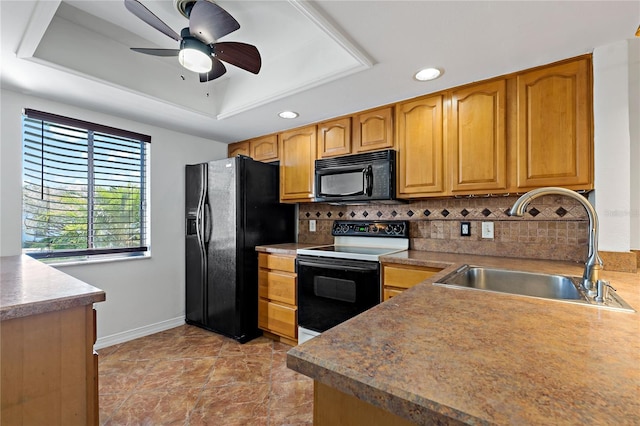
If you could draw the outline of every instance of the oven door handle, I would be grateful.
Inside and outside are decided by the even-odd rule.
[[[316,267],[317,268],[336,270],[368,272],[376,270],[378,265],[375,263],[369,267],[365,266],[358,266],[339,264],[332,264],[321,262],[315,262],[303,260],[298,260],[298,266]]]

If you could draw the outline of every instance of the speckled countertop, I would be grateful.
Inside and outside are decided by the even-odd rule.
[[[300,249],[320,246],[323,244],[314,244],[292,243],[284,243],[280,244],[268,245],[261,246],[257,246],[255,250],[259,252],[271,253],[272,254],[296,255],[296,250],[300,248]]]
[[[327,385],[420,424],[600,424],[605,425],[640,424],[640,314],[606,310],[593,307],[519,296],[437,286],[431,284],[464,264],[581,276],[583,265],[572,263],[409,251],[381,258],[383,262],[441,267],[445,269],[425,282],[289,351],[287,362],[289,367]],[[602,275],[633,308],[640,309],[640,274],[605,271]]]
[[[103,301],[106,297],[104,291],[90,285],[31,258],[24,256],[14,256],[0,257],[0,320],[6,320],[81,306]]]

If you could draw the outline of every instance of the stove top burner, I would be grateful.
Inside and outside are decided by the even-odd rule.
[[[310,250],[317,251],[325,252],[344,253],[350,253],[370,255],[383,255],[388,253],[397,251],[398,250],[393,250],[387,247],[382,248],[380,247],[373,247],[351,246],[340,246],[335,245],[331,246],[327,246],[317,247]]]
[[[408,221],[335,221],[331,233],[335,236],[333,245],[329,245],[297,250],[297,254],[302,255],[373,261],[377,261],[380,256],[407,250],[409,246],[408,231]]]

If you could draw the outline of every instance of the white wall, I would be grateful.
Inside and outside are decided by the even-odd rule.
[[[1,91],[0,167],[0,256],[15,255],[21,253],[21,113],[23,108],[31,108],[146,134],[152,136],[150,174],[151,258],[96,264],[58,267],[63,271],[105,291],[107,300],[96,305],[98,316],[98,347],[123,341],[174,326],[184,321],[184,165],[226,157],[228,145],[141,124],[135,122],[5,90]]]
[[[595,167],[595,193],[592,199],[599,217],[600,227],[599,249],[607,251],[628,252],[633,246],[638,247],[638,210],[632,210],[632,203],[637,206],[639,196],[638,175],[638,166],[640,162],[638,155],[638,114],[637,104],[640,98],[637,81],[637,64],[633,66],[630,53],[638,45],[636,40],[625,40],[595,49],[593,54]],[[637,234],[632,237],[632,227]]]
[[[630,243],[631,249],[640,250],[640,37],[629,41],[629,103],[631,155],[630,157],[631,181],[631,201],[630,222],[631,234]]]

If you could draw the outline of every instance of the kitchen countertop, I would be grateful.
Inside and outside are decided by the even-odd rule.
[[[322,246],[324,244],[314,244],[292,243],[281,243],[283,244],[278,244],[258,246],[255,249],[256,251],[274,254],[296,255],[296,250],[299,249]]]
[[[439,267],[444,270],[420,284],[352,319],[289,351],[287,361],[289,367],[322,383],[419,424],[598,424],[640,424],[640,314],[614,311],[556,301],[438,286],[431,284],[464,264],[580,276],[584,266],[574,263],[413,251],[381,257],[381,262]],[[640,274],[605,271],[601,274],[633,308],[640,309]]]
[[[0,320],[6,320],[82,306],[106,300],[105,292],[29,257],[25,255],[15,256],[0,257]]]

